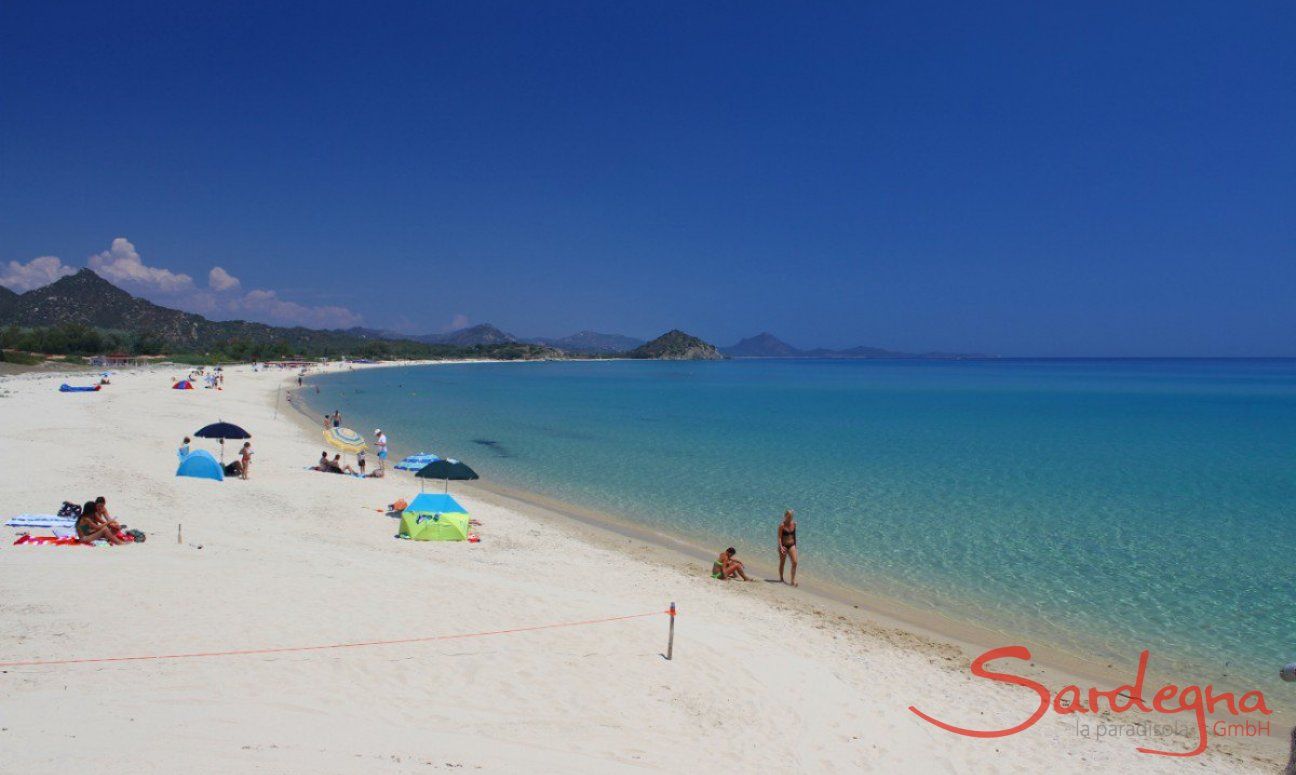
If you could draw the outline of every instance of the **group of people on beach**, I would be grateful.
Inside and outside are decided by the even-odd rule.
[[[237,476],[245,481],[249,478],[250,466],[254,452],[250,441],[246,441],[240,449],[238,458],[224,465],[224,475],[229,476]],[[177,452],[182,461],[190,452],[191,437],[185,436]],[[225,439],[221,439],[220,443],[223,449]]]
[[[788,509],[784,514],[776,529],[776,537],[779,560],[779,581],[797,586],[796,578],[799,561],[797,546],[797,527],[794,511]],[[713,564],[711,577],[720,580],[727,580],[740,578],[744,581],[753,581],[746,573],[744,563],[736,557],[737,551],[733,546],[721,551]],[[785,569],[790,561],[790,581],[785,579]]]
[[[107,509],[105,497],[99,496],[95,500],[85,502],[74,524],[77,539],[82,543],[90,544],[101,539],[112,545],[119,545],[131,540],[132,536],[122,537],[124,527],[110,516]]]
[[[367,451],[361,448],[357,453],[357,470],[344,462],[339,453],[329,460],[327,452],[323,452],[320,460],[312,470],[334,473],[344,473],[366,477],[381,477],[385,476],[388,441],[386,434],[379,427],[373,431],[378,466],[372,473],[366,474],[367,460]],[[339,409],[323,416],[323,427],[325,431],[341,427],[342,417]]]

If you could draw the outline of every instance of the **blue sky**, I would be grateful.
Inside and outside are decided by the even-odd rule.
[[[89,262],[133,292],[214,316],[432,331],[487,321],[520,335],[560,335],[586,328],[648,337],[676,326],[722,344],[767,329],[801,346],[869,345],[1027,355],[1296,355],[1296,7],[1289,3],[1004,4],[520,3],[126,3],[111,4],[5,3],[0,15],[0,279],[18,289]]]

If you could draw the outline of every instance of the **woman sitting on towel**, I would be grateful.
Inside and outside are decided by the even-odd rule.
[[[75,528],[78,540],[82,543],[90,544],[97,540],[105,540],[109,543],[115,545],[125,543],[116,536],[116,531],[99,520],[96,503],[92,501],[84,504],[81,515],[75,522]]]

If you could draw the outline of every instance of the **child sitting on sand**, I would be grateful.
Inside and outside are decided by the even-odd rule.
[[[712,578],[726,580],[740,577],[745,581],[753,581],[745,575],[744,564],[735,558],[736,548],[730,547],[721,552],[713,563]]]

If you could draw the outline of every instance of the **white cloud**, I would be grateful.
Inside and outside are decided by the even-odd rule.
[[[207,275],[207,288],[199,287],[190,275],[145,264],[135,246],[124,237],[113,239],[110,249],[90,256],[87,262],[90,268],[112,283],[136,292],[158,303],[219,319],[239,318],[278,325],[297,325],[315,328],[348,328],[362,323],[362,316],[342,306],[309,306],[280,298],[274,290],[256,289],[243,293],[241,280],[219,266],[212,266]],[[46,285],[77,270],[53,256],[42,256],[23,264],[13,260],[0,267],[0,284],[19,292]],[[456,316],[456,327],[467,326],[467,318]]]
[[[143,263],[134,245],[125,238],[120,237],[113,240],[109,249],[89,257],[88,266],[106,279],[116,284],[143,290],[151,290],[167,294],[177,294],[192,290],[195,286],[191,276],[161,268],[148,266]]]
[[[0,284],[17,292],[22,292],[47,285],[61,278],[76,273],[75,269],[62,263],[57,256],[43,256],[33,259],[25,264],[14,261],[8,262],[7,266],[0,267]]]
[[[208,282],[211,289],[218,292],[228,291],[238,289],[241,284],[239,278],[232,276],[220,266],[215,266],[210,270]]]
[[[285,325],[299,325],[315,328],[346,328],[358,325],[364,320],[360,315],[342,306],[324,306],[312,307],[281,299],[273,290],[253,289],[241,297],[228,300],[223,307],[232,313],[245,315],[250,319]]]

